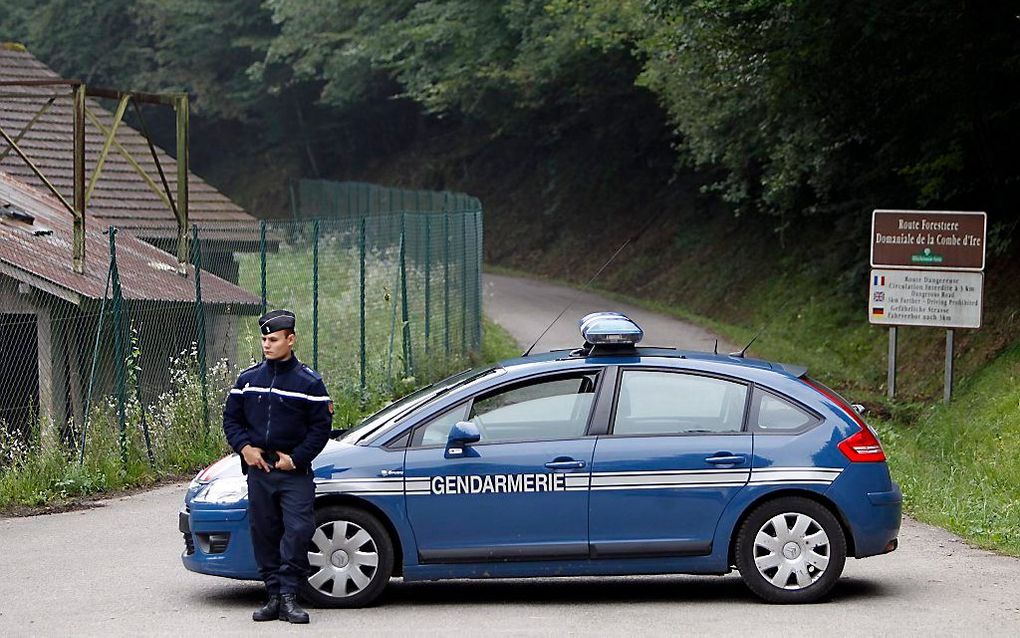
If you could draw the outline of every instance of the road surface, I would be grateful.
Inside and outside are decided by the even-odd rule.
[[[312,625],[296,628],[277,622],[255,625],[249,616],[261,599],[261,585],[192,574],[181,567],[182,538],[175,528],[183,484],[110,500],[95,509],[27,518],[0,519],[0,636],[248,635],[253,634],[379,636],[517,635],[646,636],[686,635],[763,636],[861,635],[959,635],[1020,636],[1020,560],[972,548],[946,531],[905,520],[899,550],[887,556],[848,562],[845,573],[826,603],[804,606],[769,606],[752,597],[735,574],[723,577],[674,576],[409,583],[394,580],[378,607],[361,610],[312,610]],[[532,340],[564,306],[572,291],[557,286],[488,275],[485,279],[485,310],[523,342]],[[627,308],[648,332],[648,343],[702,348],[711,346],[713,337],[701,329],[667,318]],[[588,295],[546,337],[548,347],[577,345],[576,318],[588,310],[623,308],[619,304]]]

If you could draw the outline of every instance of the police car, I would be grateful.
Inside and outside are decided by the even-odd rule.
[[[881,444],[855,408],[797,367],[729,355],[637,346],[643,331],[618,313],[596,313],[581,320],[584,347],[524,357],[459,374],[404,397],[330,442],[314,462],[317,528],[309,548],[311,572],[302,596],[316,605],[357,608],[374,602],[394,576],[405,580],[682,573],[723,575],[737,568],[748,587],[764,600],[777,603],[812,602],[827,594],[839,577],[847,557],[862,558],[894,551],[901,519],[901,491],[889,474]],[[179,520],[186,544],[182,562],[190,571],[239,579],[258,579],[249,530],[245,481],[235,454],[203,470],[189,486]]]

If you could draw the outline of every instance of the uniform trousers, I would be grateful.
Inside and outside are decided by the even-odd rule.
[[[303,470],[287,471],[274,469],[268,472],[250,466],[247,473],[250,524],[254,552],[260,575],[269,595],[297,593],[309,574],[308,550],[314,531],[314,500],[315,490],[312,473]]]

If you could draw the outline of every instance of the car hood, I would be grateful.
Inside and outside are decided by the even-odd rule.
[[[190,506],[197,495],[203,492],[207,494],[211,491],[217,489],[212,486],[213,482],[223,486],[233,483],[238,485],[238,489],[233,491],[224,488],[220,491],[229,502],[231,495],[235,495],[239,498],[233,498],[233,502],[247,501],[245,490],[241,499],[240,484],[244,482],[239,455],[235,453],[231,453],[215,462],[199,472],[189,485],[185,498],[185,503]],[[313,473],[320,475],[320,469],[326,469],[326,476],[329,476],[338,455],[349,449],[357,447],[346,443],[341,443],[331,439],[327,443],[324,449],[312,462]],[[202,499],[206,503],[220,501]]]

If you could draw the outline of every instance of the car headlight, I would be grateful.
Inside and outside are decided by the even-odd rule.
[[[188,485],[188,490],[191,491],[207,483],[202,479],[204,474],[206,470],[204,469],[199,471]]]
[[[213,480],[196,495],[193,500],[205,503],[234,503],[247,498],[247,482],[244,476],[238,477],[225,477]]]

